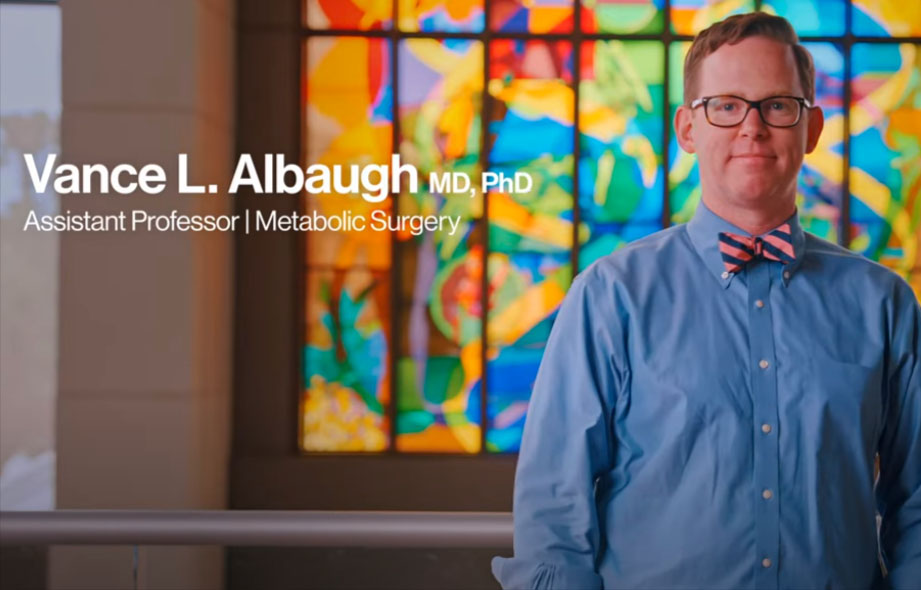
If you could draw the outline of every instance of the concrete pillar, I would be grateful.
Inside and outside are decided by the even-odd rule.
[[[217,233],[62,233],[60,263],[60,351],[56,433],[58,458],[58,508],[220,509],[226,507],[231,385],[233,235]],[[176,194],[176,154],[189,153],[191,182],[228,186],[234,155],[234,2],[228,0],[62,0],[62,161],[75,164],[158,163],[168,171],[168,187],[162,194],[63,196],[61,210],[109,213],[139,209],[160,213],[232,213],[232,197],[222,194],[205,196]],[[220,588],[223,583],[223,547],[140,547],[137,572],[139,588]],[[49,582],[50,588],[133,588],[134,558],[131,547],[58,547],[51,551]]]

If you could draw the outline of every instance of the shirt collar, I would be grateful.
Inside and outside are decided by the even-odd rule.
[[[695,248],[709,270],[720,282],[725,289],[734,277],[733,273],[727,273],[719,250],[718,237],[719,232],[729,232],[751,237],[750,233],[734,225],[712,212],[701,199],[697,207],[694,215],[687,225],[687,231]],[[805,234],[799,223],[798,210],[793,213],[784,223],[789,223],[791,228],[791,234],[795,257],[794,261],[786,265],[778,264],[778,271],[785,287],[801,263],[805,250]]]

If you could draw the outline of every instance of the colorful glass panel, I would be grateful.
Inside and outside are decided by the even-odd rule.
[[[580,183],[578,196],[580,215],[580,269],[625,243],[661,229],[664,192],[663,148],[664,82],[664,45],[654,41],[623,42],[619,41],[596,41],[582,45],[580,96]]]
[[[921,45],[904,43],[900,44],[855,44],[852,53],[851,108],[850,114],[851,152],[850,186],[851,248],[891,268],[909,280],[919,294],[918,257],[921,216],[921,110],[917,109],[921,100]]]
[[[490,299],[488,337],[488,386],[487,407],[489,426],[487,433],[487,450],[493,452],[513,452],[518,450],[528,402],[544,348],[558,308],[568,288],[572,278],[568,252],[555,254],[537,252],[495,253],[489,255],[489,293]]]
[[[668,174],[670,219],[672,223],[682,223],[690,220],[700,200],[700,179],[696,156],[685,152],[678,144],[673,128],[670,127],[669,140],[669,170]],[[683,99],[683,61],[690,47],[691,42],[680,42],[669,45],[669,111],[670,121],[674,121],[675,114]]]
[[[399,108],[402,158],[415,165],[421,177],[420,191],[400,195],[399,215],[447,215],[460,217],[461,223],[452,235],[447,228],[414,236],[408,233],[397,235],[402,271],[400,352],[397,371],[397,449],[403,451],[478,452],[481,447],[482,328],[482,242],[477,222],[482,216],[482,195],[479,189],[483,76],[483,46],[479,41],[457,40],[409,39],[399,45]],[[430,173],[463,172],[475,183],[476,195],[440,193],[427,183]]]
[[[388,354],[390,338],[388,280],[391,259],[389,232],[333,229],[305,232],[307,276],[306,325],[307,337],[304,352],[304,389],[301,406],[302,426],[301,446],[304,451],[375,451],[387,448],[389,437],[385,408],[389,399]],[[389,163],[392,146],[392,94],[389,41],[356,37],[309,38],[305,48],[305,164],[342,165],[344,181],[350,183],[352,166]],[[374,205],[357,196],[332,193],[305,197],[303,213],[331,220],[363,215],[369,218],[375,209],[390,210],[390,200]],[[345,78],[341,74],[344,70],[352,73]]]
[[[393,0],[305,0],[305,24],[312,29],[372,30],[389,29],[392,23]]]
[[[389,280],[387,272],[363,270],[331,270],[308,270],[306,274],[306,330],[303,362],[305,387],[301,399],[301,448],[306,451],[383,451],[389,446],[389,422],[387,411],[390,399],[389,380]]]
[[[491,420],[487,438],[488,451],[515,451],[524,415],[511,419],[528,397],[552,317],[569,285],[572,273],[570,258],[573,245],[573,123],[574,109],[572,44],[565,42],[501,40],[492,44],[488,92],[492,98],[489,159],[491,171],[510,177],[519,172],[531,179],[531,188],[526,194],[501,189],[488,193],[489,239],[488,279],[489,283],[487,368],[489,389],[486,411]]]
[[[852,30],[855,35],[862,36],[888,37],[893,36],[921,36],[921,2],[898,0],[853,0],[852,7]]]
[[[664,0],[583,0],[582,4],[581,23],[582,30],[589,33],[642,34],[662,33],[664,25]]]
[[[501,32],[542,33],[564,33],[573,31],[573,0],[490,0],[490,25],[493,30]]]
[[[671,0],[671,15],[672,31],[681,35],[695,35],[712,24],[734,14],[739,14],[753,11],[755,7],[754,0]]]
[[[483,0],[399,0],[399,22],[401,30],[406,31],[439,32],[478,32],[483,30],[485,20],[484,15]]]
[[[791,23],[798,35],[803,36],[839,36],[845,34],[847,5],[845,0],[763,0],[761,9],[766,12],[784,17]]]
[[[844,55],[841,47],[831,43],[807,43],[803,45],[810,51],[816,67],[816,103],[823,111],[825,124],[814,152],[805,155],[797,186],[797,204],[800,214],[800,220],[804,229],[832,242],[838,241],[841,208],[843,202],[844,154]]]
[[[392,144],[392,89],[390,67],[390,42],[385,40],[356,37],[322,37],[309,39],[306,48],[307,75],[306,82],[305,135],[306,165],[318,163],[329,166],[342,165],[344,183],[351,184],[353,165],[390,164]],[[307,233],[307,264],[348,268],[358,265],[381,269],[390,267],[390,237],[386,232],[370,231],[340,231],[324,230]],[[306,211],[340,218],[349,214],[370,216],[373,210],[390,207],[390,199],[378,204],[370,204],[356,195],[312,195],[307,199]]]

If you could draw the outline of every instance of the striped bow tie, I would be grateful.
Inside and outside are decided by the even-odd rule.
[[[719,232],[719,242],[720,252],[727,271],[731,273],[735,273],[742,269],[750,260],[760,257],[786,264],[796,259],[792,243],[791,229],[789,224],[783,224],[762,237],[746,236],[725,232]]]

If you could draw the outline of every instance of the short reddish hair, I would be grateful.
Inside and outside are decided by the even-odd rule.
[[[684,62],[684,100],[687,105],[694,99],[697,91],[697,78],[702,61],[724,44],[734,44],[748,37],[762,36],[787,44],[792,48],[800,81],[805,97],[811,102],[815,102],[815,69],[812,57],[808,50],[800,44],[798,37],[789,22],[784,18],[761,12],[753,12],[745,14],[734,15],[712,25],[698,34],[694,40]]]

